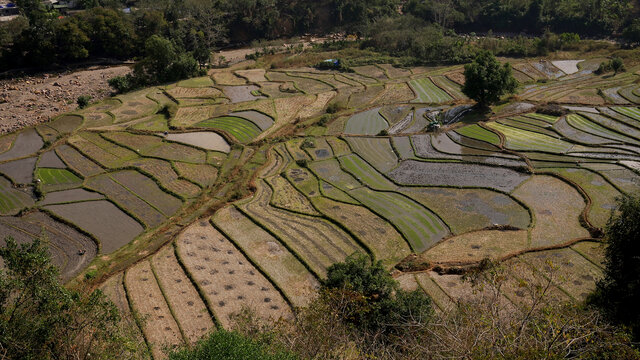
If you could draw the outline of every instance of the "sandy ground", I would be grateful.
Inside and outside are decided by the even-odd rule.
[[[127,74],[130,70],[128,66],[103,67],[95,66],[84,70],[53,74],[46,73],[34,76],[0,81],[0,133],[8,132],[47,121],[60,114],[73,110],[77,108],[76,99],[82,95],[90,95],[93,102],[109,96],[112,91],[107,82],[111,77]]]

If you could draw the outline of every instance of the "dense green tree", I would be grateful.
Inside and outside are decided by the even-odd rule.
[[[4,262],[4,267],[0,271],[0,356],[4,359],[44,360],[51,359],[110,359],[130,356],[132,347],[119,326],[119,314],[117,308],[99,291],[86,295],[68,290],[60,283],[57,269],[52,264],[44,243],[39,238],[32,242],[19,245],[11,238],[7,238],[5,247],[0,248],[0,256]]]
[[[350,323],[362,330],[385,333],[397,333],[403,331],[403,326],[408,326],[413,323],[427,323],[432,313],[431,302],[430,298],[420,291],[408,292],[400,289],[398,284],[384,267],[380,261],[372,262],[366,254],[356,253],[346,258],[344,262],[334,264],[327,269],[327,278],[323,285],[324,291],[323,296],[326,302],[335,304],[335,309],[341,309],[343,321]]]
[[[636,341],[640,341],[640,295],[640,196],[626,196],[619,199],[617,208],[611,217],[605,229],[606,254],[604,278],[597,283],[596,292],[590,297],[590,302],[596,305],[613,321],[630,327]]]
[[[624,39],[631,43],[640,43],[640,19],[634,19],[629,26],[624,29],[623,34]]]
[[[135,53],[135,34],[133,25],[130,18],[118,10],[97,7],[83,12],[79,17],[80,25],[85,34],[91,39],[89,51],[93,56],[102,56],[126,59]]]
[[[70,61],[87,58],[89,53],[86,47],[90,41],[88,37],[80,28],[76,19],[72,18],[56,23],[56,49],[58,53],[58,59]]]
[[[509,63],[500,64],[492,53],[488,51],[480,51],[472,63],[465,65],[464,73],[465,79],[465,83],[462,89],[463,93],[472,99],[477,101],[480,107],[485,107],[498,102],[503,95],[514,92],[517,86],[517,82],[513,76],[511,68]]]

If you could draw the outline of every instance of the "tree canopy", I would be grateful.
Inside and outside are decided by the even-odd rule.
[[[463,93],[472,99],[477,101],[480,107],[484,107],[498,102],[503,95],[514,92],[517,86],[517,82],[513,76],[511,68],[509,63],[500,64],[492,53],[488,51],[480,51],[472,63],[465,65],[464,73],[465,79],[465,83],[462,88]]]

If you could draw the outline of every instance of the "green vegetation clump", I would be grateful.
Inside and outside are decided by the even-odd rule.
[[[92,98],[91,96],[86,95],[82,95],[77,98],[77,104],[80,109],[84,109],[85,108],[89,105]]]
[[[615,322],[629,327],[633,333],[635,341],[640,341],[640,295],[640,238],[640,199],[637,195],[620,198],[618,202],[618,206],[609,221],[605,230],[606,248],[605,252],[606,256],[604,278],[598,282],[596,290],[589,299],[591,303],[598,306],[605,315]]]
[[[464,75],[466,81],[462,88],[462,92],[470,98],[477,101],[480,107],[485,107],[497,103],[504,94],[509,93],[513,93],[517,87],[517,82],[513,76],[511,68],[509,63],[501,65],[490,51],[482,51],[477,55],[475,59],[471,64],[465,65]]]
[[[132,74],[125,75],[124,77],[116,77],[109,80],[109,85],[113,87],[118,92],[127,92],[141,87],[155,84],[173,82],[183,79],[206,74],[204,70],[200,69],[198,63],[191,53],[184,52],[169,40],[157,35],[152,35],[145,43],[145,56],[141,61],[137,63]]]
[[[169,360],[295,360],[300,358],[293,353],[281,350],[275,350],[270,349],[268,344],[241,334],[224,330],[220,330],[213,333],[206,338],[200,341],[192,348],[187,348],[174,352],[169,355]]]
[[[323,285],[325,291],[324,296],[329,303],[336,302],[335,306],[341,306],[343,320],[362,330],[377,332],[398,334],[403,332],[411,323],[424,324],[428,322],[432,314],[431,299],[421,290],[407,291],[400,289],[398,284],[383,266],[381,261],[372,262],[368,256],[359,252],[348,257],[344,263],[337,263],[329,267],[326,280]],[[345,303],[343,299],[352,299]]]
[[[60,282],[57,268],[52,264],[45,242],[36,238],[32,243],[18,244],[11,238],[5,238],[6,245],[0,249],[0,254],[5,266],[0,272],[0,349],[2,357],[8,359],[101,359],[130,358],[137,347],[119,325],[120,319],[118,309],[99,290],[89,294],[83,294],[66,289]]]
[[[594,73],[599,74],[603,74],[612,71],[616,74],[620,72],[625,72],[626,70],[624,63],[622,59],[618,57],[614,57],[613,59],[601,63]]]

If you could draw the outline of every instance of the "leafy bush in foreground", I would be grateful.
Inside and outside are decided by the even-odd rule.
[[[191,349],[186,349],[180,350],[169,355],[169,360],[295,360],[299,358],[290,352],[282,351],[271,351],[268,346],[241,334],[224,330],[220,330],[211,334],[209,337],[202,340]]]
[[[605,229],[606,247],[605,278],[598,282],[596,292],[590,297],[590,302],[598,306],[605,315],[613,321],[630,327],[636,341],[640,340],[640,286],[640,197],[624,197],[619,199],[617,211],[613,213]]]

